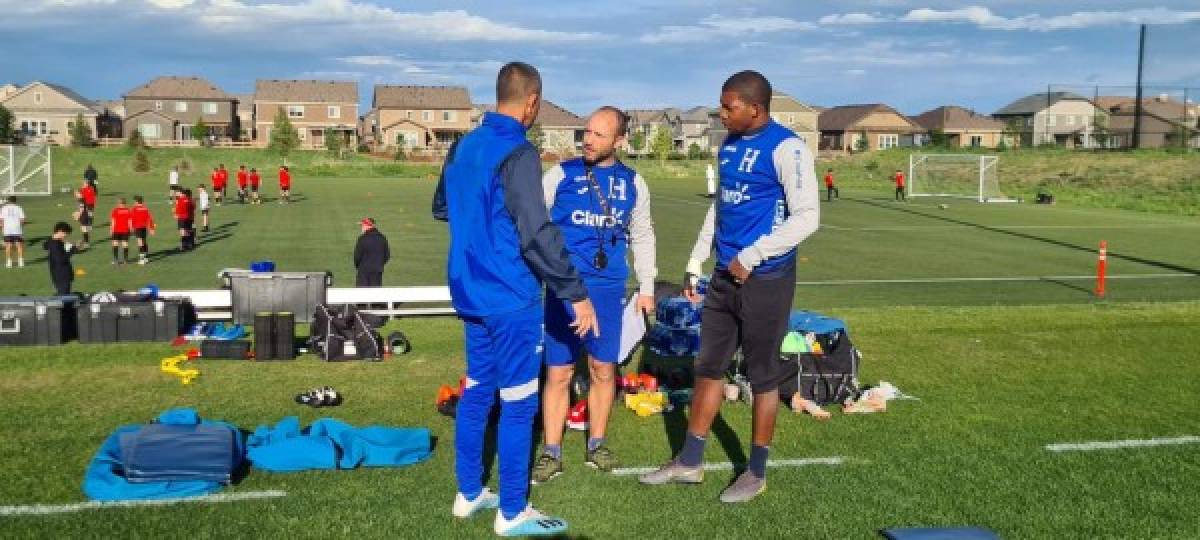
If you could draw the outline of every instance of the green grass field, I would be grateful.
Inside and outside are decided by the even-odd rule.
[[[864,356],[863,380],[887,380],[921,400],[892,402],[886,414],[834,417],[828,424],[782,411],[772,459],[842,457],[845,464],[772,468],[768,493],[748,506],[724,507],[715,500],[732,473],[711,471],[702,487],[643,488],[630,476],[606,476],[582,466],[583,437],[567,435],[567,474],[532,491],[535,505],[570,520],[572,536],[590,538],[711,536],[717,538],[869,538],[882,526],[971,524],[990,527],[1006,538],[1193,538],[1200,525],[1194,481],[1200,471],[1197,445],[1054,453],[1043,448],[1051,443],[1200,435],[1194,397],[1200,372],[1194,361],[1200,348],[1200,222],[1189,216],[1076,206],[990,205],[953,201],[891,202],[888,187],[848,181],[841,200],[822,206],[822,229],[802,246],[795,305],[845,318]],[[359,424],[429,426],[439,440],[432,460],[409,468],[289,474],[253,473],[226,492],[286,490],[286,498],[149,508],[114,508],[45,516],[0,517],[5,537],[283,537],[477,538],[491,535],[491,515],[462,523],[451,518],[453,423],[433,410],[436,386],[456,381],[464,366],[460,325],[452,318],[393,321],[415,341],[414,353],[382,363],[325,364],[307,356],[291,363],[200,361],[201,378],[188,387],[158,372],[158,360],[172,351],[163,344],[0,349],[0,414],[5,420],[0,441],[0,505],[78,503],[83,470],[103,438],[120,424],[147,421],[165,408],[186,405],[249,429],[294,413],[306,424],[326,414]],[[169,289],[216,288],[219,269],[271,258],[284,270],[332,270],[338,287],[353,284],[350,256],[360,216],[374,215],[391,241],[394,256],[384,279],[388,285],[428,285],[444,281],[445,230],[428,215],[433,184],[428,167],[414,166],[394,178],[364,162],[360,174],[296,175],[297,204],[276,205],[274,183],[267,182],[268,205],[214,208],[213,231],[192,254],[161,253],[148,267],[112,267],[103,245],[75,259],[88,273],[75,284],[80,291],[132,289],[151,281]],[[706,206],[698,166],[672,163],[646,166],[658,232],[660,276],[676,281]],[[627,467],[655,466],[669,457],[685,423],[683,412],[649,419],[615,409],[609,441]],[[168,223],[163,164],[179,157],[154,150],[155,173],[143,176],[123,170],[117,157],[64,153],[61,184],[88,159],[101,159],[101,209],[119,195],[148,194],[160,223]],[[730,429],[713,438],[705,460],[743,462],[750,432],[747,406],[727,403],[721,416]],[[34,246],[26,268],[3,271],[0,295],[50,293],[41,247]],[[69,195],[23,199],[34,239],[70,213]],[[327,383],[346,393],[347,403],[336,409],[314,410],[292,403],[294,393]],[[1109,244],[1109,295],[1101,302],[1090,294],[1099,240]],[[167,229],[152,240],[156,250],[176,247]],[[226,154],[190,156],[203,171]]]

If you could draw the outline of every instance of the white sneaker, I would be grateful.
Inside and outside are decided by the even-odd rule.
[[[567,522],[561,519],[548,516],[535,509],[530,505],[519,514],[511,520],[505,519],[502,511],[497,511],[494,527],[495,533],[500,536],[554,536],[563,534],[567,529]]]
[[[477,497],[472,501],[468,501],[462,493],[457,493],[452,508],[452,514],[458,518],[468,518],[481,509],[496,509],[500,501],[497,495],[485,487]]]

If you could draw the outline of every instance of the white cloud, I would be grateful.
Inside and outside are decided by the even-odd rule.
[[[890,19],[879,14],[857,13],[846,13],[844,14],[832,14],[821,17],[817,22],[821,25],[863,25],[887,22]]]
[[[1006,30],[1052,31],[1124,24],[1179,24],[1200,20],[1200,11],[1177,11],[1161,7],[1132,9],[1121,11],[1081,11],[1063,15],[1045,16],[1036,13],[1014,17],[1006,17],[995,14],[988,8],[980,5],[948,10],[924,8],[912,10],[902,17],[901,21],[915,23],[964,23],[973,24],[985,29]]]
[[[709,15],[694,25],[678,26],[674,25],[662,26],[654,32],[642,35],[639,39],[642,43],[654,44],[663,43],[688,43],[765,33],[812,30],[815,26],[811,23],[783,17],[765,16],[729,17],[718,15]]]
[[[157,8],[164,9],[178,9],[190,6],[196,1],[194,0],[146,0],[146,2]]]
[[[856,76],[861,76],[867,73],[865,69],[849,69],[844,71],[847,75]]]

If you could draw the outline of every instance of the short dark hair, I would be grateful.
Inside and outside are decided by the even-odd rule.
[[[722,92],[734,91],[745,103],[759,105],[769,112],[772,89],[768,80],[761,73],[751,70],[743,70],[729,77],[722,86]]]
[[[523,99],[532,94],[541,94],[542,86],[542,81],[538,70],[531,65],[523,62],[515,61],[506,64],[499,70],[496,83],[496,96],[497,104],[508,103]]]
[[[610,112],[616,115],[617,119],[617,125],[616,136],[624,136],[627,132],[629,120],[629,116],[623,111],[615,106],[605,105],[597,109],[597,112]]]
[[[54,226],[53,231],[54,233],[63,232],[68,233],[68,234],[72,232],[72,227],[68,223],[63,221],[58,221]]]
[[[121,198],[118,198],[118,203],[121,204],[126,204],[127,200],[123,197],[119,197]]]
[[[186,196],[191,198],[192,192],[190,189],[184,189],[181,192]]]
[[[18,201],[17,200],[16,196],[12,195],[11,195],[7,198],[7,202],[11,203],[15,203]]]
[[[140,195],[135,195],[133,198],[136,203],[142,203],[144,202],[144,198]]]

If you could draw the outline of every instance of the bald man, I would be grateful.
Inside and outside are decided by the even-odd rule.
[[[630,268],[625,258],[631,251],[639,286],[636,304],[645,314],[654,310],[654,281],[656,277],[655,244],[649,189],[641,175],[616,159],[616,147],[624,141],[628,123],[626,113],[608,105],[597,110],[589,118],[585,128],[582,157],[567,160],[547,171],[543,178],[544,197],[552,220],[562,230],[573,265],[580,271],[604,333],[579,337],[570,329],[570,302],[548,294],[545,305],[545,361],[547,372],[542,409],[545,442],[531,477],[534,484],[547,482],[563,472],[561,444],[569,403],[569,387],[580,353],[586,354],[590,381],[587,400],[589,434],[584,464],[607,473],[620,465],[607,443],[606,428],[614,398],[616,365],[620,360],[621,326],[624,309],[625,287]]]
[[[529,468],[533,422],[538,406],[543,321],[542,284],[556,297],[569,301],[573,315],[572,328],[581,336],[600,332],[589,296],[569,258],[559,229],[551,222],[543,198],[539,152],[526,140],[526,131],[534,122],[540,109],[542,85],[538,71],[527,63],[513,62],[502,67],[497,78],[496,111],[484,114],[481,125],[460,139],[449,151],[433,201],[433,216],[449,223],[448,282],[454,307],[463,322],[466,345],[466,386],[456,412],[455,466],[458,488],[451,514],[464,519],[483,509],[499,507],[493,529],[500,536],[545,536],[562,534],[568,528],[565,520],[546,516],[528,504]],[[501,402],[497,438],[499,470],[499,496],[483,486],[483,449],[485,432],[497,393]]]

